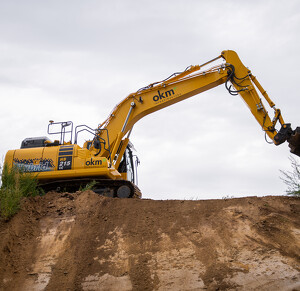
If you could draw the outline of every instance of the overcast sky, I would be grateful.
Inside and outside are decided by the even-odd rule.
[[[189,65],[201,64],[219,55],[223,49],[231,49],[236,51],[245,65],[250,68],[282,113],[285,121],[292,123],[292,127],[300,126],[299,107],[298,72],[300,44],[300,1],[294,0],[251,1],[215,0],[121,1],[81,1],[77,0],[63,1],[0,0],[0,141],[0,153],[3,160],[7,150],[20,147],[21,142],[25,137],[46,136],[49,119],[56,121],[72,120],[75,125],[86,124],[94,128],[106,119],[113,107],[129,94],[152,82],[161,80],[173,73],[183,70]],[[240,97],[229,95],[223,85],[147,116],[135,125],[131,138],[141,161],[139,169],[139,185],[145,198],[160,199],[200,199],[221,198],[225,196],[276,195],[284,194],[286,187],[280,179],[279,169],[290,170],[288,144],[277,147],[266,143],[263,132]]]

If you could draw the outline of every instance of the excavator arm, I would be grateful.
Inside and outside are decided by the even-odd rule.
[[[280,109],[276,108],[274,103],[248,68],[244,66],[235,51],[228,50],[222,52],[220,56],[202,65],[192,66],[188,67],[184,72],[174,74],[162,81],[153,83],[131,94],[118,104],[109,116],[99,127],[99,138],[105,140],[102,129],[106,129],[109,134],[109,143],[112,149],[111,156],[116,168],[120,160],[118,157],[122,155],[128,142],[128,138],[135,123],[144,116],[220,85],[224,83],[226,88],[231,95],[240,95],[263,130],[276,146],[286,141],[290,142],[291,151],[300,156],[300,129],[292,130],[290,124],[285,124]],[[224,61],[220,64],[212,67],[206,70],[200,70],[205,66],[220,59]],[[262,99],[266,101],[271,109],[274,111],[272,120],[270,117]],[[102,156],[108,156],[107,151],[103,148],[100,154]],[[275,128],[278,122],[281,126],[279,130]]]
[[[279,145],[287,141],[289,142],[289,147],[291,148],[291,152],[299,156],[300,156],[300,128],[298,127],[293,131],[290,123],[285,123],[281,114],[280,109],[276,108],[274,103],[270,98],[257,79],[251,72],[251,71],[244,66],[235,52],[231,51],[223,51],[222,56],[226,61],[228,68],[229,80],[236,91],[232,91],[230,87],[225,86],[231,94],[235,95],[239,94],[247,104],[251,112],[266,133],[271,139],[275,145]],[[262,101],[260,95],[274,111],[272,121]],[[275,126],[279,123],[281,127],[278,131]]]

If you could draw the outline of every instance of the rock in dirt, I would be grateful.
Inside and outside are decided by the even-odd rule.
[[[42,197],[28,198],[23,201],[21,211],[8,222],[0,221],[0,290],[171,290],[300,290],[300,200],[292,197],[252,197],[233,199],[193,201],[157,201],[151,200],[107,198],[98,195],[91,191],[61,194],[52,192]]]

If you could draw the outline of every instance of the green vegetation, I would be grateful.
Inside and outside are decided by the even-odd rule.
[[[300,197],[300,167],[299,162],[293,157],[288,158],[290,159],[291,163],[292,171],[284,171],[280,170],[280,171],[283,175],[283,177],[280,177],[287,186],[288,187],[286,191],[287,195],[291,195],[293,196]]]
[[[10,169],[4,165],[1,176],[2,184],[0,190],[0,213],[3,218],[7,219],[11,218],[15,214],[16,214],[20,207],[20,202],[23,197],[27,197],[39,195],[41,191],[38,187],[38,182],[36,176],[31,174],[22,172],[16,167]]]
[[[80,187],[79,191],[83,191],[81,192],[89,190],[93,190],[94,186],[98,183],[94,180],[92,181],[88,183],[87,183],[85,187]]]

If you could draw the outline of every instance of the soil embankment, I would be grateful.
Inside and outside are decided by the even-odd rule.
[[[255,197],[221,200],[187,201],[159,201],[136,199],[118,199],[102,197],[90,191],[68,194],[49,193],[45,196],[25,199],[20,212],[8,222],[0,221],[0,291],[9,290],[245,290],[300,290],[300,199],[288,197],[276,197],[272,196],[260,198]]]

